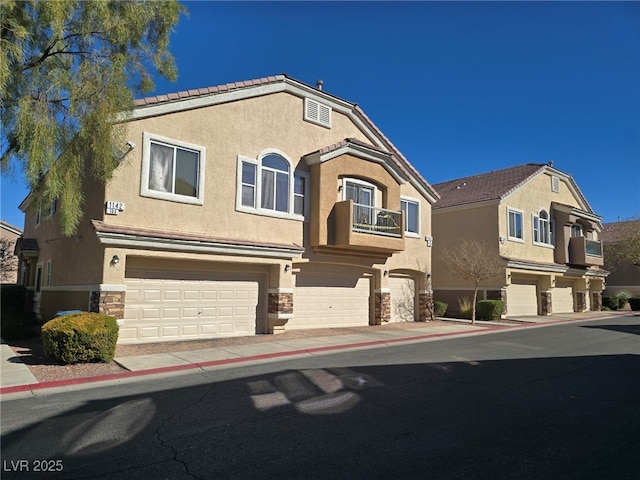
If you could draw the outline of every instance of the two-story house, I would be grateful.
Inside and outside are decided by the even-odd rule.
[[[120,324],[119,343],[130,343],[249,335],[312,328],[371,325],[428,318],[431,294],[426,281],[431,269],[431,207],[439,195],[357,105],[284,75],[277,76],[141,99],[126,120],[128,145],[124,147],[112,179],[104,186],[88,177],[84,181],[85,212],[81,225],[72,239],[61,236],[55,210],[45,215],[27,197],[21,207],[27,215],[21,257],[29,272],[27,278],[34,291],[34,308],[44,322],[61,310],[77,309],[103,312],[116,316]]]
[[[601,217],[595,214],[571,176],[554,168],[550,164],[527,164],[453,180],[434,185],[441,197],[434,206],[432,224],[435,239],[433,249],[433,279],[434,299],[448,303],[450,311],[458,311],[460,298],[472,298],[473,284],[452,272],[443,257],[445,249],[453,249],[461,239],[475,239],[486,244],[486,254],[502,259],[505,265],[503,273],[481,285],[479,299],[501,299],[505,302],[507,315],[547,315],[553,313],[599,310],[606,272],[600,268],[603,264],[602,246],[597,234],[602,230]]]

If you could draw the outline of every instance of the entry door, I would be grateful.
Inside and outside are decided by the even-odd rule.
[[[351,200],[354,202],[353,215],[353,222],[356,227],[369,230],[375,223],[375,213],[373,209],[375,198],[375,189],[373,186],[355,182],[347,181],[345,191],[346,200]]]

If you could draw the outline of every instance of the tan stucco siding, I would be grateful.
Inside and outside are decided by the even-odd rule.
[[[134,121],[128,124],[128,138],[138,145],[117,170],[107,189],[107,199],[126,203],[126,210],[116,216],[107,216],[105,221],[116,224],[131,225],[141,228],[163,229],[261,241],[302,243],[303,222],[241,212],[236,210],[236,192],[238,156],[256,159],[260,153],[272,148],[282,153],[292,164],[293,169],[308,170],[301,156],[349,137],[367,141],[364,135],[346,116],[334,111],[332,118],[332,127],[328,129],[303,120],[303,99],[287,93],[279,93],[225,104]],[[203,205],[192,205],[139,196],[144,131],[206,148],[206,161]]]

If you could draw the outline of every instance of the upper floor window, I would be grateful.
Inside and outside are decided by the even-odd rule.
[[[535,243],[547,245],[552,245],[552,222],[551,222],[548,214],[545,210],[541,210],[538,215],[534,215],[533,220],[533,242]]]
[[[142,166],[141,195],[161,199],[202,205],[204,198],[204,184],[205,148],[191,144],[145,133]]]
[[[415,200],[402,198],[400,204],[401,202],[401,209],[404,214],[404,230],[406,234],[410,234],[412,236],[419,236],[419,217],[419,202]]]
[[[508,209],[508,236],[509,240],[523,241],[523,219],[522,212],[509,208]]]
[[[37,226],[41,223],[42,215],[42,202],[39,202],[36,212],[35,217],[35,225]]]
[[[49,216],[51,216],[56,212],[57,208],[57,199],[53,199],[50,203],[49,208]]]
[[[290,217],[299,219],[306,214],[306,206],[305,199],[307,195],[308,182],[306,173],[296,172],[292,174],[292,164],[282,153],[270,152],[260,156],[258,160],[240,157],[238,163],[238,181],[237,204],[239,210],[269,215]]]
[[[583,229],[581,224],[576,223],[571,225],[571,237],[583,237],[584,235]]]

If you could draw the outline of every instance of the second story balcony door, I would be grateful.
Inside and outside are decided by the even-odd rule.
[[[369,207],[375,207],[375,188],[374,186],[352,181],[345,181],[345,200],[352,200],[354,204],[354,221],[359,224],[366,225],[370,225],[374,224],[374,220],[373,216],[374,212],[372,208]]]

